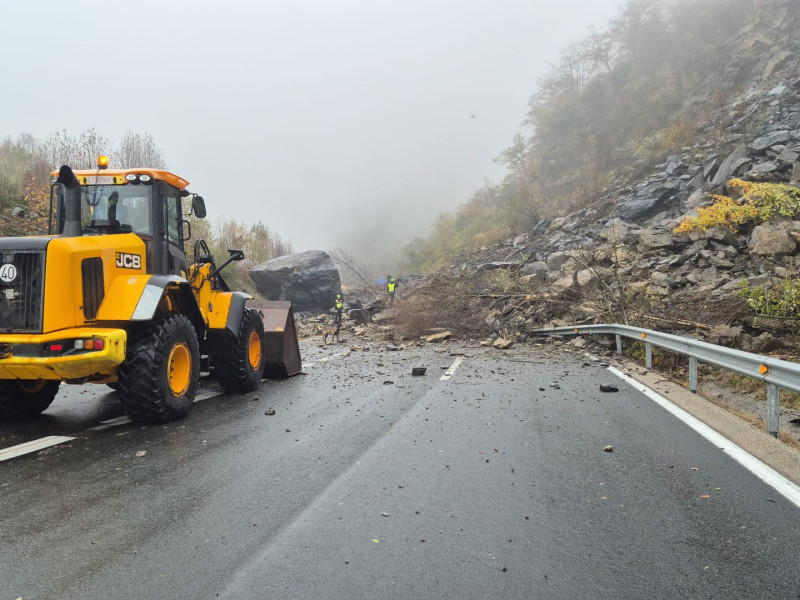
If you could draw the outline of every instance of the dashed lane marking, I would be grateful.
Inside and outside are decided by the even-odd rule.
[[[0,450],[0,462],[42,450],[48,447],[64,443],[76,439],[75,437],[61,436],[50,436]],[[99,425],[89,428],[89,431],[96,431],[98,432],[129,424],[133,422],[128,416],[121,416],[115,418],[102,421]],[[194,404],[210,398],[221,395],[224,392],[214,391],[198,394],[194,400]]]
[[[0,462],[38,451],[53,446],[74,440],[74,437],[60,436],[50,436],[40,439],[31,441],[15,446],[0,450]]]
[[[324,363],[339,357],[344,357],[349,356],[350,352],[341,352],[315,360],[304,360],[303,363],[305,365],[311,365],[317,363]]]
[[[765,483],[773,488],[797,507],[800,507],[800,487],[795,484],[695,417],[643,384],[613,367],[607,369],[647,396],[701,435]]]
[[[100,425],[90,428],[90,430],[95,431],[102,431],[118,426],[124,425],[133,422],[130,418],[126,416],[121,416],[116,418],[103,421],[102,420]]]
[[[457,357],[453,363],[450,367],[440,379],[441,381],[445,381],[450,380],[454,373],[457,371],[463,360],[463,357]]]
[[[102,431],[116,427],[129,424],[133,422],[128,416],[121,416],[116,418],[103,421],[97,426],[88,429],[92,431]],[[192,403],[197,403],[221,394],[221,392],[212,392],[214,391],[198,394]]]
[[[208,399],[217,396],[223,395],[225,392],[217,391],[212,391],[196,395],[192,403],[197,403]]]

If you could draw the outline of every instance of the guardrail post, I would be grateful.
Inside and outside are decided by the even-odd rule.
[[[696,357],[689,357],[689,390],[693,393],[697,393],[698,385],[698,365]]]
[[[767,430],[769,434],[776,438],[778,437],[779,425],[779,417],[780,413],[779,404],[779,394],[780,390],[778,386],[774,384],[768,384],[767,395]]]
[[[646,348],[646,368],[649,370],[653,369],[652,368],[652,344],[648,343],[645,344]]]
[[[622,354],[622,339],[620,335],[616,335],[616,346],[617,354]]]

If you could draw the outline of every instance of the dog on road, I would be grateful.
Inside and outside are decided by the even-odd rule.
[[[331,343],[335,341],[339,342],[339,337],[340,325],[336,324],[321,329],[321,333],[323,338],[324,343],[328,344],[328,337],[331,336]]]

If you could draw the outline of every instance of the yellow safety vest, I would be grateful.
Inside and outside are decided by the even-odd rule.
[[[388,291],[393,294],[395,290],[395,282],[389,282],[388,285]]]
[[[335,306],[337,310],[339,310],[343,309],[343,301],[337,299],[335,302]]]

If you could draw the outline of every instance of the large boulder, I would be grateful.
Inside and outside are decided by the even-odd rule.
[[[674,182],[665,181],[659,183],[645,186],[635,194],[620,202],[617,209],[619,215],[624,221],[635,222],[651,216],[663,210],[675,196],[678,191]]]
[[[735,169],[734,165],[738,163],[741,167],[741,160],[750,158],[747,144],[741,144],[726,158],[720,166],[711,182],[712,187],[718,186],[726,182],[732,175]]]
[[[750,237],[749,244],[752,253],[761,256],[772,256],[793,254],[797,246],[794,233],[800,232],[800,223],[796,222],[781,222],[777,223],[766,223],[755,227]]]
[[[341,292],[341,283],[339,273],[330,256],[324,251],[307,251],[273,259],[255,266],[249,273],[255,283],[258,291],[268,300],[291,300],[295,311],[303,311],[324,312],[333,307],[335,295]]]
[[[541,273],[546,273],[549,269],[546,263],[541,261],[536,261],[524,264],[520,270],[520,274],[525,276],[530,275],[535,275]]]
[[[777,131],[758,138],[751,142],[750,147],[753,150],[758,152],[763,151],[775,145],[789,141],[791,137],[790,131],[786,130]]]
[[[668,249],[674,247],[674,239],[672,234],[668,232],[658,231],[654,229],[646,229],[641,231],[639,237],[639,246],[646,250],[651,250]]]

